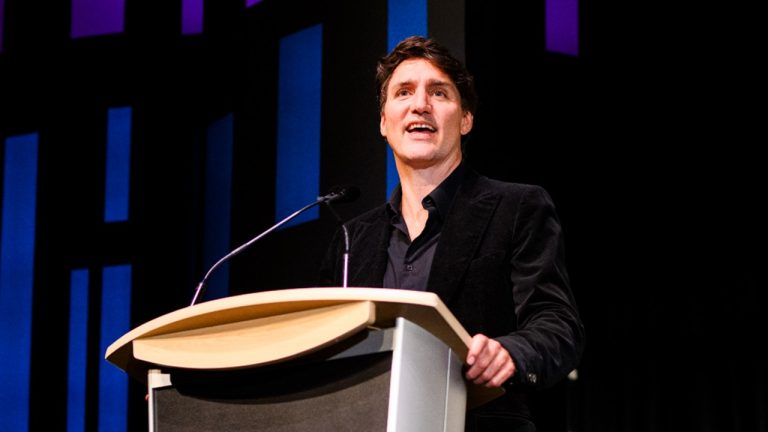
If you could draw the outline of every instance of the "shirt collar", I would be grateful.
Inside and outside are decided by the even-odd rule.
[[[446,215],[463,179],[467,168],[463,160],[439,185],[422,200],[422,206],[428,209],[433,203],[442,219]],[[402,190],[399,183],[394,190],[387,205],[387,211],[391,217],[398,217],[400,213],[400,206],[402,198]]]

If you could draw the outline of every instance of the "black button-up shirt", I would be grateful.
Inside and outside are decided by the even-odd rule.
[[[383,281],[383,288],[398,288],[424,291],[427,287],[427,283],[435,251],[439,240],[442,227],[454,197],[463,179],[466,168],[463,161],[443,182],[422,200],[422,205],[428,212],[428,218],[424,229],[420,235],[411,241],[406,224],[401,213],[402,190],[399,185],[394,191],[387,207],[392,227],[388,250],[388,261]]]

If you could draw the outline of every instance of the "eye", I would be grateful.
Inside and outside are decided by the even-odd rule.
[[[435,89],[433,92],[434,97],[435,96],[442,97],[447,97],[448,95],[446,91],[442,89]]]
[[[403,89],[405,88],[401,89],[400,89],[395,92],[395,96],[400,97],[406,96],[410,93],[408,89]]]

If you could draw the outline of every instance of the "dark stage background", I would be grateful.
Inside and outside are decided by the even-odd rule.
[[[468,66],[476,77],[481,103],[467,151],[468,161],[481,173],[504,180],[544,185],[554,198],[566,233],[567,257],[573,288],[587,328],[587,345],[578,380],[569,382],[568,425],[574,431],[768,431],[766,359],[765,221],[765,161],[758,149],[765,144],[765,70],[759,66],[765,27],[747,6],[725,1],[716,5],[580,1],[580,56],[573,57],[544,50],[544,2],[441,2],[429,1],[429,32],[463,49]],[[232,112],[234,120],[231,247],[237,247],[274,223],[277,57],[279,38],[313,24],[323,23],[321,192],[337,184],[358,184],[362,199],[338,209],[346,218],[385,201],[385,144],[379,135],[373,76],[376,59],[387,51],[387,1],[331,1],[269,0],[247,9],[236,1],[206,1],[203,34],[182,37],[179,31],[179,3],[127,0],[125,33],[72,40],[69,36],[69,6],[61,2],[5,0],[5,29],[0,64],[0,138],[36,131],[40,133],[30,412],[31,430],[66,424],[66,353],[70,269],[128,262],[133,265],[132,326],[189,304],[194,288],[211,263],[203,262],[205,134],[209,123]],[[230,262],[230,294],[313,285],[316,268],[336,223],[324,208],[319,220],[276,232]],[[116,105],[133,107],[130,218],[125,223],[103,224],[105,110]],[[146,430],[144,389],[133,383],[130,398],[130,430]],[[90,342],[89,366],[104,360],[94,340]],[[95,428],[96,408],[89,404],[88,428]],[[440,16],[441,4],[463,12]],[[89,401],[95,403],[95,384],[89,383]]]

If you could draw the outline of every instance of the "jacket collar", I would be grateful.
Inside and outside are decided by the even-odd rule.
[[[427,290],[436,293],[446,305],[456,293],[467,269],[480,246],[484,233],[499,201],[499,194],[482,187],[482,179],[474,170],[468,169],[457,192],[443,226],[430,273]],[[355,232],[350,254],[350,269],[349,282],[350,286],[370,287],[381,287],[387,261],[387,247],[390,237],[391,226],[386,205],[382,205],[368,217],[358,221],[358,227]]]
[[[448,304],[459,288],[466,272],[480,245],[485,231],[498,204],[500,196],[496,192],[489,191],[481,186],[482,178],[474,171],[468,170],[464,181],[458,191],[442,230],[430,273],[427,290],[437,293],[444,303]]]

